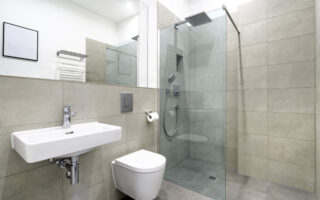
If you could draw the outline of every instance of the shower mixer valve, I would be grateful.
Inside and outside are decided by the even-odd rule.
[[[180,85],[173,85],[173,92],[174,96],[180,96]]]

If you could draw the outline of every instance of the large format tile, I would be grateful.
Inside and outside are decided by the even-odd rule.
[[[61,121],[62,115],[62,105],[61,101],[62,97],[62,83],[57,81],[42,80],[32,79],[18,78],[6,77],[0,77],[0,127],[41,123],[54,122]]]
[[[315,170],[316,169],[303,166],[289,164],[287,163],[279,162],[270,160],[268,165],[269,181],[289,186],[295,188],[308,191],[310,192],[314,192],[315,178]]]
[[[71,105],[71,110],[77,112],[77,114],[73,119],[82,119],[107,116],[118,115],[120,114],[120,92],[133,92],[131,88],[120,87],[116,86],[98,85],[93,84],[71,83],[63,83],[63,105]]]
[[[267,129],[268,131],[267,122],[267,112],[238,112],[238,127],[237,129],[239,133],[247,133],[261,135],[267,135]]]
[[[0,199],[3,200],[56,200],[62,200],[61,181],[62,175],[62,171],[58,167],[54,165],[49,165],[51,166],[42,167],[29,171],[0,179]]]
[[[133,113],[143,113],[146,111],[156,111],[157,109],[157,96],[158,92],[156,89],[142,88],[133,88]]]
[[[272,17],[281,15],[286,14],[291,12],[300,10],[313,7],[315,3],[315,1],[313,0],[280,0],[282,1],[276,0],[268,0],[268,17]]]
[[[314,89],[312,88],[303,88],[301,89],[270,89],[269,92],[268,102],[269,102],[268,108],[270,112],[282,112],[303,113],[315,113],[315,108]]]
[[[11,134],[16,131],[21,131],[33,129],[44,128],[59,126],[62,124],[60,123],[45,123],[47,124],[26,125],[22,126],[8,127],[0,128],[0,177],[8,176],[14,174],[19,173],[42,166],[49,165],[48,161],[39,162],[30,164],[31,163],[26,163],[11,146]]]
[[[227,71],[226,76],[227,81],[226,82],[226,89],[229,91],[233,90],[237,90],[238,86],[237,81],[237,70],[232,70],[234,71]]]
[[[238,134],[238,151],[239,153],[248,155],[252,156],[256,156],[260,157],[267,158],[268,150],[268,141],[267,136],[263,135],[252,135],[254,134],[240,133],[242,134]]]
[[[190,108],[195,109],[206,109],[204,108],[211,109],[224,109],[225,105],[225,95],[226,91],[216,91],[214,92],[190,92]]]
[[[241,45],[244,46],[262,43],[266,43],[267,41],[267,20],[265,20],[257,22],[242,26],[240,32],[241,30]]]
[[[134,140],[142,142],[145,147],[150,146],[156,146],[157,132],[157,123],[148,123],[144,112],[141,114],[136,114],[127,116],[126,122],[126,126],[127,142],[134,141]]]
[[[247,24],[258,21],[263,20],[267,18],[267,1],[265,0],[253,0],[255,1],[250,1],[239,6],[239,20],[241,25]]]
[[[238,93],[238,109],[241,111],[254,111],[263,112],[267,111],[267,91],[266,89],[263,89],[259,90],[239,90]]]
[[[268,200],[286,200],[290,199],[291,200],[314,200],[318,199],[316,198],[314,193],[308,192],[290,187],[278,184],[275,184],[273,183],[269,185],[267,193],[268,195]]]
[[[238,153],[238,170],[239,174],[245,175],[262,179],[267,179],[268,175],[268,170],[267,165],[268,167],[268,161],[267,159],[253,156],[249,156],[244,154]]]
[[[269,159],[276,160],[276,161],[289,163],[296,164],[302,166],[306,166],[314,168],[315,166],[315,142],[309,141],[298,140],[292,139],[288,139],[276,137],[268,137],[268,148],[269,152],[268,153]]]
[[[253,67],[251,68],[245,68],[240,71],[240,73],[238,73],[238,89],[266,89],[267,87],[267,67]]]
[[[281,40],[269,42],[268,45],[268,64],[280,64],[296,62],[307,61],[313,60],[315,57],[315,39],[314,34],[311,35],[301,36],[288,39]]]
[[[287,88],[308,87],[314,87],[315,83],[315,75],[314,77],[315,69],[315,65],[314,61],[310,61],[308,62],[304,62],[285,64],[268,66],[268,88]]]
[[[90,152],[82,155],[79,159],[80,164],[79,167],[79,172],[80,176],[79,178],[80,182],[74,185],[70,185],[69,179],[63,178],[63,199],[67,199],[73,196],[76,196],[80,194],[85,190],[97,184],[101,184],[108,180],[112,180],[111,161],[126,154],[127,152],[127,144],[122,145],[115,146],[113,147],[107,148],[97,151]],[[104,190],[108,190],[107,186]]]
[[[255,45],[242,47],[242,67],[244,68],[248,67],[265,66],[267,65],[268,54],[268,50],[267,43],[263,43],[261,44],[257,44]]]
[[[192,200],[212,200],[211,198],[203,196],[203,195],[197,193],[180,186],[165,180],[164,180],[160,191],[158,197],[154,200],[173,200],[177,199]]]
[[[298,36],[310,34],[315,32],[315,13],[314,8],[309,8],[311,9],[308,9],[297,12],[292,13],[274,18],[269,19],[268,22],[268,40],[270,41],[288,38],[296,36]]]
[[[230,148],[226,148],[226,165],[227,169],[229,169],[236,170],[237,168],[237,149]]]
[[[227,57],[226,62],[227,63],[226,66],[227,71],[231,71],[236,70],[239,65],[239,51],[228,51],[226,57]]]
[[[306,114],[284,113],[268,113],[268,135],[271,136],[281,137],[286,138],[306,140],[313,141],[315,140],[315,115],[313,114]]]

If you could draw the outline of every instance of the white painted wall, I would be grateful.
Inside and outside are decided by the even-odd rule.
[[[118,39],[120,43],[124,41],[127,41],[136,36],[139,35],[139,14],[128,18],[124,20],[118,24]]]
[[[1,0],[0,11],[0,23],[4,21],[34,29],[39,31],[39,61],[36,62],[0,57],[0,75],[7,75],[29,77],[51,79],[55,79],[56,59],[56,51],[63,49],[81,53],[85,53],[85,38],[87,37],[110,44],[117,44],[118,40],[117,25],[114,23],[102,17],[65,0],[5,0]],[[2,31],[0,31],[0,37],[2,38]],[[2,39],[0,45],[2,46]]]

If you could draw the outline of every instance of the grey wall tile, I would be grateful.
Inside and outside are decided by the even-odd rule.
[[[11,146],[11,134],[16,131],[20,131],[33,129],[44,128],[50,127],[61,126],[61,123],[44,123],[46,124],[29,125],[10,127],[8,127],[0,128],[0,177],[2,177],[12,175],[18,173],[24,172],[24,171],[36,168],[47,165],[49,165],[49,162],[45,161],[43,162],[39,162],[31,164],[26,163],[19,155]]]
[[[237,51],[239,48],[239,37],[237,33],[238,32],[233,32],[231,33],[227,33],[226,39],[227,51],[228,52],[233,51]]]
[[[62,175],[62,171],[58,167],[54,165],[49,165],[51,166],[42,167],[29,171],[0,179],[0,199],[7,200],[41,200],[45,199],[50,200],[62,200],[61,181]]]
[[[262,135],[267,135],[268,131],[267,122],[268,124],[267,117],[267,113],[265,112],[238,112],[238,133],[246,133]]]
[[[315,109],[314,90],[313,88],[304,88],[300,89],[270,89],[269,91],[269,95],[268,100],[269,104],[268,107],[270,112],[282,112],[303,113],[315,113]]]
[[[263,112],[267,111],[267,90],[265,90],[261,89],[263,90],[239,90],[238,93],[238,110],[241,111],[256,111]]]
[[[238,171],[240,174],[258,178],[263,179],[267,179],[268,177],[268,161],[267,159],[258,157],[250,156],[243,154],[238,154]]]
[[[315,79],[314,75],[315,71],[315,66],[314,61],[310,61],[308,62],[304,62],[285,64],[268,66],[268,88],[287,88],[308,87],[314,87],[315,83]]]
[[[295,11],[301,10],[307,8],[313,7],[315,3],[315,1],[311,0],[298,0],[300,1],[294,0],[280,0],[282,1],[276,0],[268,0],[268,17],[272,17],[281,15]]]
[[[271,136],[289,138],[293,139],[297,139],[313,141],[315,140],[315,115],[313,114],[306,114],[284,113],[268,113],[268,134]]]
[[[241,31],[240,29],[241,35],[241,45],[244,46],[262,43],[266,43],[267,41],[267,20],[262,20],[264,21],[261,21],[241,26]]]
[[[62,115],[62,105],[61,101],[62,95],[62,82],[44,80],[32,79],[17,78],[5,77],[0,77],[0,112],[2,113],[0,116],[0,127],[5,127],[9,126],[33,124],[39,123],[54,122],[61,121]],[[26,113],[28,114],[26,118]]]
[[[190,91],[209,91],[224,90],[225,88],[225,73],[211,73],[213,74],[209,74],[198,76],[190,76]]]
[[[238,88],[241,89],[266,89],[267,87],[267,67],[251,67],[253,68],[248,68],[240,69],[238,75]]]
[[[237,70],[232,70],[234,71],[227,71],[226,76],[227,81],[226,83],[226,87],[228,91],[237,90],[238,86],[237,85]]]
[[[237,169],[237,149],[226,148],[226,165],[228,169],[235,170]],[[228,191],[227,194],[228,196]]]
[[[302,166],[315,167],[315,143],[312,141],[305,141],[292,139],[288,139],[276,137],[268,137],[268,141],[269,149],[268,155],[270,159],[278,161],[283,162],[300,165]]]
[[[237,91],[227,91],[226,94],[226,109],[229,110],[235,110],[236,112],[237,108]]]
[[[79,168],[80,180],[79,184],[74,185],[70,185],[70,180],[63,178],[63,199],[67,199],[73,196],[77,196],[81,194],[85,190],[97,184],[100,184],[107,181],[112,180],[111,161],[126,154],[127,152],[127,144],[115,146],[97,151],[93,151],[82,155],[79,160],[80,164]],[[107,191],[110,189],[106,187],[105,190]]]
[[[242,47],[242,67],[247,67],[266,66],[267,64],[268,52],[267,43],[263,43],[265,44],[259,44],[250,46]]]
[[[232,129],[227,127],[226,130],[226,146],[227,148],[236,149],[238,148],[237,142],[238,142],[237,130],[236,129]]]
[[[254,22],[255,22],[266,19],[267,17],[267,1],[265,0],[256,0],[243,4],[239,6],[239,20],[241,25],[248,24]]]
[[[190,95],[190,108],[195,109],[205,109],[203,108],[212,109],[221,109],[225,108],[225,95],[226,91],[217,91],[213,92],[191,92]]]
[[[314,191],[315,181],[315,170],[316,169],[303,166],[289,164],[287,163],[279,162],[270,160],[269,163],[268,168],[268,172],[270,181],[300,189],[312,192]]]
[[[133,102],[134,100],[133,109],[133,113],[143,113],[146,111],[156,111],[157,109],[157,90],[153,89],[141,88],[133,88]]]
[[[292,13],[274,18],[268,19],[268,40],[270,41],[288,38],[296,36],[298,36],[310,34],[315,32],[315,17],[314,8],[309,8],[311,9],[308,9],[297,12]]]
[[[266,135],[258,135],[243,133],[239,134],[238,135],[238,151],[240,154],[244,154],[252,156],[262,157],[263,158],[267,158],[268,152],[268,139]]]
[[[268,45],[268,63],[271,64],[280,64],[287,63],[313,60],[315,57],[315,42],[314,35],[306,35],[308,36],[303,36],[282,40],[270,42]]]
[[[131,88],[120,87],[116,86],[98,85],[91,84],[73,83],[64,83],[63,88],[63,105],[70,105],[73,112],[74,111],[78,113],[73,119],[83,119],[95,117],[118,115],[120,114],[120,92],[133,92]]]
[[[227,52],[227,71],[231,71],[236,70],[239,66],[239,51],[229,51],[231,52]]]

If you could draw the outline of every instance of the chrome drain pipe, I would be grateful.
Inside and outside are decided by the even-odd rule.
[[[56,164],[59,168],[63,169],[67,169],[66,176],[66,178],[70,179],[70,183],[71,185],[79,183],[79,156],[73,156],[73,157],[58,159],[59,160],[53,159],[50,160],[51,162]]]

